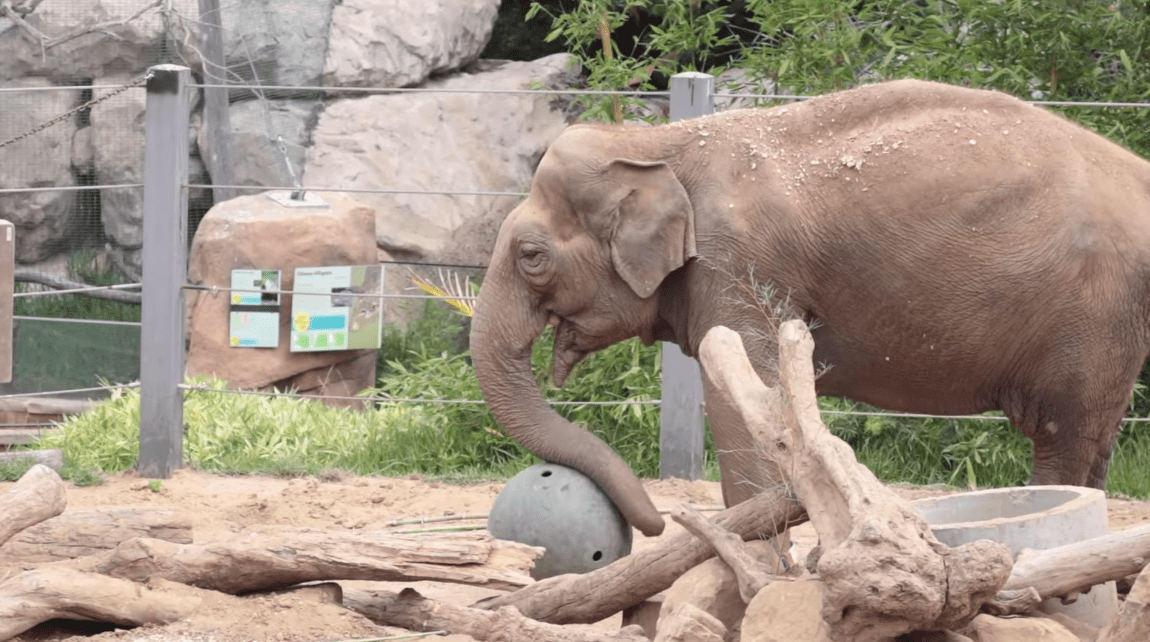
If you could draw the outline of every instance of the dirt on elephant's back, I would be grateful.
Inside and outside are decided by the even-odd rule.
[[[114,475],[103,486],[68,487],[68,502],[71,507],[141,505],[172,508],[192,522],[194,543],[203,544],[233,540],[252,528],[283,526],[352,530],[385,530],[396,519],[454,516],[486,515],[503,485],[497,482],[456,486],[415,477],[385,478],[334,475],[322,480],[312,477],[291,479],[260,476],[221,476],[183,469],[157,487],[132,473]],[[114,640],[118,642],[235,642],[255,640],[279,640],[290,642],[369,638],[400,634],[402,630],[380,627],[344,608],[299,596],[243,598],[220,595],[210,607],[197,609],[195,616],[171,625],[74,637],[74,642],[82,640]],[[702,481],[660,480],[645,483],[658,508],[667,509],[683,503],[702,508],[721,506],[719,483]],[[1150,522],[1150,503],[1126,499],[1110,499],[1111,528],[1116,530]],[[488,589],[420,582],[414,586],[427,596],[465,606],[493,592]],[[70,640],[76,629],[44,627],[18,638],[21,642]],[[367,582],[339,582],[346,587],[399,591],[403,584]],[[896,487],[897,493],[910,499],[953,491]],[[0,548],[0,578],[11,577],[22,569],[6,565]],[[656,545],[658,540],[635,535],[636,550]],[[618,629],[618,616],[599,625],[605,630]],[[466,642],[467,636],[448,636],[447,641]],[[13,485],[0,482],[0,494]],[[681,527],[670,522],[668,533]],[[451,522],[424,526],[451,526]]]

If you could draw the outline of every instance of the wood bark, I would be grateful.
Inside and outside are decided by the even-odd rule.
[[[123,542],[138,537],[145,537],[183,544],[192,544],[192,524],[175,509],[147,506],[114,506],[73,508],[25,530],[0,547],[0,559],[7,563],[25,564],[44,563],[96,554],[113,548]]]
[[[1150,524],[1149,524],[1046,550],[1023,550],[1015,561],[1011,576],[1003,588],[1007,590],[1034,587],[1043,599],[1087,591],[1094,585],[1119,579],[1134,573],[1138,573],[1150,563]]]
[[[40,522],[60,514],[66,506],[66,496],[64,482],[54,470],[41,464],[36,464],[26,472],[16,484],[0,497],[0,516],[4,516],[0,523],[0,546],[21,531]]]
[[[756,557],[746,550],[742,538],[717,526],[708,520],[700,513],[686,506],[679,506],[671,511],[671,518],[701,540],[707,542],[735,575],[743,602],[748,603],[764,587],[774,581],[792,579],[777,576],[766,570]]]
[[[280,588],[304,582],[336,580],[413,581],[423,580],[466,584],[510,591],[532,583],[529,572],[544,549],[494,539],[478,532],[434,537],[407,537],[378,532],[348,533],[300,529],[271,532],[251,532],[229,541],[203,545],[179,544],[148,538],[134,538],[105,553],[45,566],[71,568],[142,582],[158,578],[231,594]]]
[[[822,555],[816,567],[827,588],[824,615],[835,639],[845,642],[882,639],[921,629],[949,629],[969,621],[984,603],[991,600],[1010,574],[1011,556],[1003,545],[983,541],[951,549],[938,541],[921,515],[858,463],[850,446],[830,433],[821,421],[814,384],[813,341],[804,323],[794,319],[779,328],[779,387],[771,389],[761,382],[750,363],[738,333],[721,326],[710,329],[700,345],[700,360],[713,393],[708,398],[708,412],[714,421],[740,421],[749,428],[807,510],[819,536]]]
[[[515,606],[525,616],[545,622],[559,624],[596,622],[643,601],[667,588],[683,573],[714,555],[712,547],[687,532],[660,536],[660,545],[625,557],[605,567],[580,575],[563,575],[549,578],[515,592],[482,601],[475,606],[487,609]],[[719,526],[745,539],[767,539],[807,520],[803,508],[781,489],[770,489],[749,500],[718,513],[714,519]]]
[[[97,621],[132,627],[148,624],[167,624],[186,617],[200,605],[199,592],[186,586],[166,586],[162,592],[133,582],[69,569],[43,568],[22,573],[0,584],[0,642],[8,640],[43,622],[56,618]]]
[[[346,591],[344,605],[379,624],[421,632],[442,630],[470,636],[481,642],[491,641],[510,642],[650,642],[638,626],[626,627],[613,633],[582,626],[563,626],[541,622],[523,616],[514,607],[503,607],[493,611],[451,605],[426,598],[409,588],[397,594],[384,591]]]
[[[1150,639],[1150,566],[1147,566],[1139,575],[1113,621],[1103,628],[1098,637],[1097,642],[1145,642]]]
[[[59,449],[47,449],[45,450],[35,450],[4,452],[0,452],[0,462],[9,462],[23,460],[30,460],[58,471],[63,467],[64,461],[63,451]]]

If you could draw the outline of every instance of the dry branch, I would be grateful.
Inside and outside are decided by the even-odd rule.
[[[66,506],[66,496],[64,483],[57,473],[50,468],[41,464],[36,464],[26,472],[16,484],[0,497],[0,515],[4,516],[0,523],[0,545],[19,532],[40,522],[60,514]]]
[[[1094,585],[1120,579],[1131,574],[1138,573],[1150,563],[1150,524],[1050,549],[1022,551],[1015,561],[1011,575],[1003,590],[1034,587],[1043,599],[1087,591]]]
[[[627,627],[613,633],[581,626],[563,626],[541,622],[525,617],[512,607],[505,607],[492,611],[456,606],[425,598],[413,589],[405,589],[398,594],[384,591],[346,591],[344,605],[379,624],[422,632],[442,630],[467,635],[480,641],[527,642],[650,642],[638,626]]]
[[[1006,547],[985,540],[952,549],[938,542],[923,517],[858,463],[850,446],[830,433],[821,421],[814,384],[813,341],[805,325],[797,320],[783,323],[779,330],[779,387],[772,389],[762,383],[750,363],[738,333],[724,327],[711,328],[700,346],[700,358],[711,392],[707,401],[711,421],[746,425],[808,511],[823,550],[817,569],[827,588],[823,614],[835,639],[845,642],[881,639],[917,630],[942,630],[966,623],[998,591],[1009,575],[1012,560]]]
[[[782,578],[767,571],[754,555],[750,554],[745,548],[742,538],[715,525],[699,513],[687,506],[679,506],[671,511],[672,519],[703,541],[707,542],[728,567],[734,572],[739,586],[740,596],[745,603],[749,603],[758,591],[771,582],[789,578]]]
[[[98,621],[124,626],[140,626],[146,624],[165,624],[184,618],[200,605],[199,591],[183,586],[167,586],[160,592],[133,582],[69,569],[44,568],[22,573],[0,584],[0,642],[6,641],[43,622],[57,618]]]
[[[565,575],[549,578],[513,593],[482,601],[475,606],[488,609],[513,606],[529,618],[557,624],[596,622],[645,600],[668,587],[685,572],[714,555],[712,547],[687,532],[660,536],[660,545],[625,557],[605,567],[580,575]],[[720,512],[713,520],[721,527],[745,539],[766,539],[807,520],[803,508],[782,489],[770,489],[749,500]]]
[[[1144,642],[1150,639],[1150,565],[1138,576],[1117,615],[1099,634],[1096,642]]]
[[[415,538],[383,533],[348,533],[302,529],[272,532],[252,532],[229,541],[205,545],[178,544],[147,538],[136,538],[102,554],[55,564],[51,567],[67,567],[142,582],[155,577],[232,594],[279,588],[305,582],[335,580],[415,581],[424,580],[474,585],[509,591],[532,583],[529,572],[544,549],[494,539],[484,533]]]
[[[183,544],[192,543],[192,523],[176,509],[146,506],[85,507],[68,509],[58,516],[31,527],[14,537],[0,548],[0,559],[7,563],[44,563],[87,556],[107,551],[128,540],[139,537],[145,537]]]

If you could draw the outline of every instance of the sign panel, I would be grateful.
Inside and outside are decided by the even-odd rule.
[[[366,349],[379,349],[382,341],[382,315],[383,269],[379,264],[363,266],[336,266],[295,269],[294,277],[290,351],[297,352]]]
[[[280,297],[281,271],[274,270],[238,269],[232,271],[230,311],[230,346],[235,347],[262,348],[274,348],[279,346],[280,314]]]

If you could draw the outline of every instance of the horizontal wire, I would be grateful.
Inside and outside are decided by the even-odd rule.
[[[563,90],[541,89],[486,89],[464,88],[408,87],[399,88],[392,87],[313,86],[253,85],[227,84],[210,84],[188,83],[188,87],[202,89],[243,89],[263,91],[303,91],[333,93],[366,93],[385,94],[418,93],[476,94],[497,95],[532,95],[613,96],[670,97],[670,91],[614,90],[581,90],[571,89]]]
[[[140,321],[106,321],[98,319],[73,319],[61,318],[61,316],[25,316],[18,314],[14,314],[10,316],[17,321],[58,321],[62,323],[98,323],[104,326],[134,326],[138,328],[140,325]]]
[[[40,397],[92,392],[111,391],[120,389],[137,388],[141,385],[138,381],[130,384],[117,384],[85,388],[22,393],[0,395],[0,399],[22,398],[29,397]]]
[[[142,287],[142,283],[131,283],[127,284],[123,284],[104,286],[94,286],[61,290],[50,290],[19,292],[12,294],[13,298],[32,298],[65,294],[70,294],[106,290],[136,289]]]
[[[380,299],[398,298],[407,299],[433,299],[474,301],[478,298],[474,295],[457,296],[453,295],[442,295],[386,293],[379,294],[371,293],[341,292],[335,293],[288,290],[264,290],[252,288],[234,288],[219,286],[211,286],[192,284],[184,284],[184,289],[207,291],[213,294],[224,292],[259,293],[264,294],[281,294],[307,296],[331,296]]]
[[[190,391],[235,394],[246,394],[258,396],[299,398],[308,400],[327,399],[345,401],[349,400],[379,403],[434,403],[448,405],[481,405],[486,404],[486,400],[464,399],[392,398],[388,397],[312,395],[297,393],[210,388],[206,385],[179,384],[178,388]],[[578,406],[582,405],[603,406],[632,405],[660,405],[662,400],[579,401],[548,400],[548,404],[562,406]]]
[[[372,188],[353,188],[294,186],[263,186],[241,185],[220,185],[191,183],[183,186],[188,188],[203,189],[219,188],[267,191],[333,192],[423,195],[461,196],[488,196],[492,197],[509,196],[519,197],[526,196],[525,192],[470,190],[447,191],[404,189]]]
[[[129,183],[127,184],[93,185],[79,186],[32,187],[18,188],[0,188],[0,194],[19,193],[54,192],[69,191],[106,190],[116,189],[139,188],[145,187],[143,183]]]

